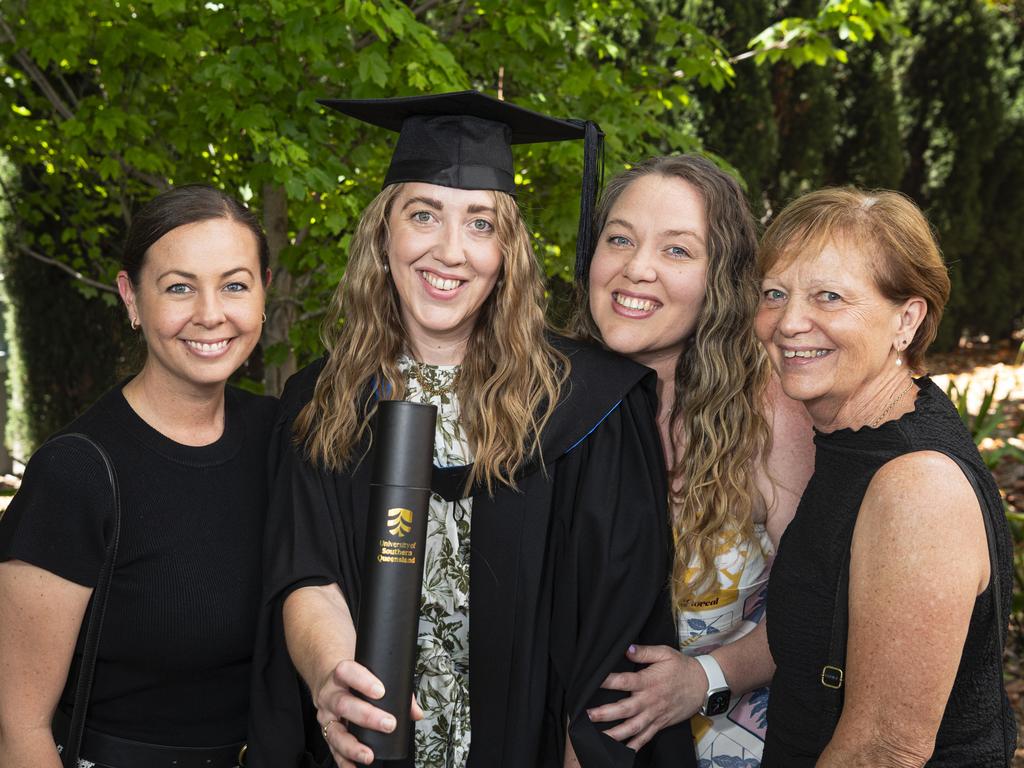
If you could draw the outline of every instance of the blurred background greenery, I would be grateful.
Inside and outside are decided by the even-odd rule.
[[[953,294],[936,346],[940,352],[982,340],[1016,351],[1024,305],[1024,0],[590,0],[222,0],[0,0],[0,266],[7,373],[7,444],[19,459],[137,365],[138,348],[113,289],[121,242],[134,209],[172,183],[209,182],[235,193],[260,213],[270,236],[274,276],[263,342],[239,379],[247,387],[276,393],[292,370],[320,353],[318,330],[330,294],[344,270],[350,233],[361,209],[378,190],[393,137],[318,108],[318,97],[375,97],[474,88],[553,115],[595,119],[607,133],[606,175],[655,153],[704,150],[741,179],[762,222],[803,190],[844,183],[903,190],[924,208],[935,226],[954,280]],[[516,148],[520,200],[549,278],[553,320],[563,319],[570,294],[581,148],[555,143]],[[997,471],[1018,459],[1022,414],[1020,401],[1000,403],[983,381],[973,388],[980,404],[968,413],[964,380],[950,391]],[[1007,509],[1019,537],[1024,537],[1024,511],[1011,493]],[[1018,587],[1024,587],[1024,557],[1018,557]]]
[[[204,180],[237,193],[260,212],[270,235],[275,276],[263,346],[243,373],[248,385],[276,392],[293,368],[319,353],[318,329],[329,295],[344,270],[349,233],[360,210],[378,189],[393,138],[352,120],[326,115],[314,99],[326,96],[368,97],[475,88],[551,114],[595,119],[607,133],[606,174],[654,153],[703,149],[741,177],[760,217],[767,218],[798,193],[823,185],[847,183],[903,189],[925,208],[938,230],[956,285],[939,344],[950,348],[964,333],[1008,337],[1024,309],[1024,2],[901,0],[888,5],[857,0],[607,0],[601,3],[560,0],[336,0],[134,0],[0,0],[0,152],[5,156],[0,193],[5,207],[2,267],[13,390],[33,393],[13,415],[9,435],[22,453],[73,416],[133,366],[131,336],[112,290],[121,241],[133,209],[170,184]],[[548,274],[556,319],[563,314],[571,278],[581,150],[557,143],[516,148],[521,201]]]

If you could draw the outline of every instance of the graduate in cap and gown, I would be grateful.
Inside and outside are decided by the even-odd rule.
[[[345,114],[400,133],[383,189],[364,211],[351,243],[347,268],[323,330],[328,354],[292,377],[285,388],[271,461],[274,475],[265,541],[265,606],[257,643],[248,765],[263,768],[318,764],[346,766],[373,763],[373,751],[349,732],[349,724],[387,732],[395,718],[372,704],[382,684],[354,659],[365,546],[374,412],[382,398],[433,404],[438,410],[414,679],[413,742],[407,760],[377,764],[423,768],[540,768],[579,764],[587,768],[694,764],[688,722],[666,730],[638,753],[603,734],[586,711],[623,694],[599,688],[609,672],[628,670],[624,654],[629,645],[676,642],[667,589],[671,548],[666,513],[665,469],[655,420],[656,400],[654,372],[610,353],[557,336],[545,326],[543,277],[515,199],[511,144],[583,138],[585,155],[579,249],[588,250],[601,134],[594,124],[550,118],[473,91],[435,96],[322,102]]]

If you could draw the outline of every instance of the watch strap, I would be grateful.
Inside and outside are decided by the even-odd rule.
[[[703,654],[693,657],[703,668],[708,680],[708,686],[706,696],[711,693],[729,687],[721,667],[711,654]]]

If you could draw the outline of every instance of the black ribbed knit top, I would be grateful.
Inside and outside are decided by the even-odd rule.
[[[826,662],[840,570],[845,565],[860,505],[874,473],[890,460],[913,451],[938,450],[958,457],[971,467],[995,517],[997,561],[991,565],[1001,582],[1003,614],[999,622],[1005,637],[1012,586],[1010,538],[998,491],[970,436],[948,398],[929,378],[920,378],[914,411],[878,427],[815,434],[815,470],[793,519],[782,538],[769,583],[767,614],[769,644],[778,668],[771,684],[764,768],[813,766],[831,734],[821,737],[825,690],[820,682],[821,668]],[[1003,689],[999,640],[994,628],[992,586],[975,600],[962,658],[937,736],[935,750],[929,766],[1002,766],[1013,752],[1016,735],[1012,712]]]
[[[87,723],[87,727],[131,740],[175,746],[213,746],[245,739],[253,640],[260,597],[261,540],[266,501],[266,450],[277,401],[227,387],[224,432],[216,442],[199,448],[177,444],[149,426],[132,410],[118,387],[105,395],[65,430],[85,433],[103,445],[115,465],[122,501],[121,537],[102,634]],[[0,522],[0,560],[19,559],[86,586],[94,586],[104,557],[105,537],[110,522],[111,492],[100,458],[85,441],[66,440],[42,446],[29,462],[22,486]],[[82,642],[81,635],[61,707],[70,713]]]

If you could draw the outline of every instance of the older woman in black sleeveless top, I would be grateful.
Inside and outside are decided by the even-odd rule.
[[[767,635],[777,668],[773,682],[763,766],[1009,766],[1017,733],[1002,683],[1001,654],[1010,603],[1011,549],[998,492],[970,437],[948,399],[926,376],[916,379],[949,292],[949,279],[927,223],[912,202],[895,193],[834,189],[803,196],[782,212],[765,234],[760,259],[764,284],[756,327],[789,396],[803,401],[816,427],[816,470],[781,544],[769,587]],[[993,535],[991,559],[984,515],[990,518]]]

